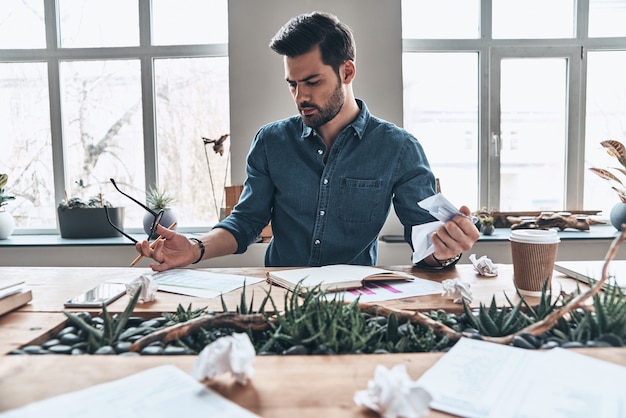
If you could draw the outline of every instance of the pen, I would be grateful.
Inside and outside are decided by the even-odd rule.
[[[143,257],[144,256],[140,254],[131,262],[130,266],[133,266],[137,264]],[[160,235],[150,244],[150,248],[154,248],[154,247],[157,243],[163,239],[162,235]],[[176,222],[173,222],[167,229],[171,230],[172,229],[176,226]]]

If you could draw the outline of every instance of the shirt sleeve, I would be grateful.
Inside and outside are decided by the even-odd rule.
[[[269,222],[271,217],[274,187],[269,174],[267,153],[263,143],[264,131],[262,127],[257,133],[248,154],[246,164],[246,171],[247,177],[239,201],[229,216],[214,226],[214,228],[223,228],[232,233],[238,244],[236,254],[240,254],[246,251],[249,245],[257,240],[262,230]]]
[[[437,220],[430,213],[419,206],[418,202],[436,193],[435,178],[421,144],[408,133],[409,139],[405,145],[396,169],[399,176],[394,189],[393,205],[397,215],[404,228],[404,240],[412,246],[411,233],[412,226]]]

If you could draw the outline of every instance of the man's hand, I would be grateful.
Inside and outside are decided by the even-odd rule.
[[[439,260],[446,260],[457,256],[463,252],[471,249],[474,243],[478,240],[480,235],[478,230],[469,217],[471,210],[466,206],[462,206],[459,211],[466,216],[458,215],[438,228],[431,236],[431,242],[433,243],[435,250],[433,255]]]
[[[136,250],[145,257],[151,258],[158,263],[149,264],[154,271],[162,271],[174,268],[183,267],[187,266],[197,259],[197,255],[198,248],[194,253],[194,247],[199,247],[185,236],[172,230],[168,229],[159,224],[156,229],[156,233],[162,236],[163,239],[154,246],[154,248],[150,248],[150,242],[145,240],[136,244]]]

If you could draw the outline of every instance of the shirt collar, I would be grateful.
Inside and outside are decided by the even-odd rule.
[[[360,111],[356,119],[352,123],[348,125],[352,127],[360,139],[361,139],[366,129],[367,121],[369,120],[370,114],[365,102],[359,99],[356,99],[357,104],[361,110]],[[302,138],[306,138],[310,136],[313,132],[313,128],[303,124]]]

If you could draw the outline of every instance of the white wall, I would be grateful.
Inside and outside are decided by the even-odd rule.
[[[271,39],[283,24],[298,14],[318,11],[331,12],[353,29],[357,47],[357,75],[354,85],[355,95],[365,100],[371,112],[400,126],[402,122],[402,75],[401,58],[402,50],[400,0],[299,0],[229,0],[229,53],[231,94],[230,98],[233,183],[240,184],[245,180],[245,159],[251,142],[259,127],[269,122],[291,116],[297,112],[286,83],[282,57],[273,52],[268,46]]]

